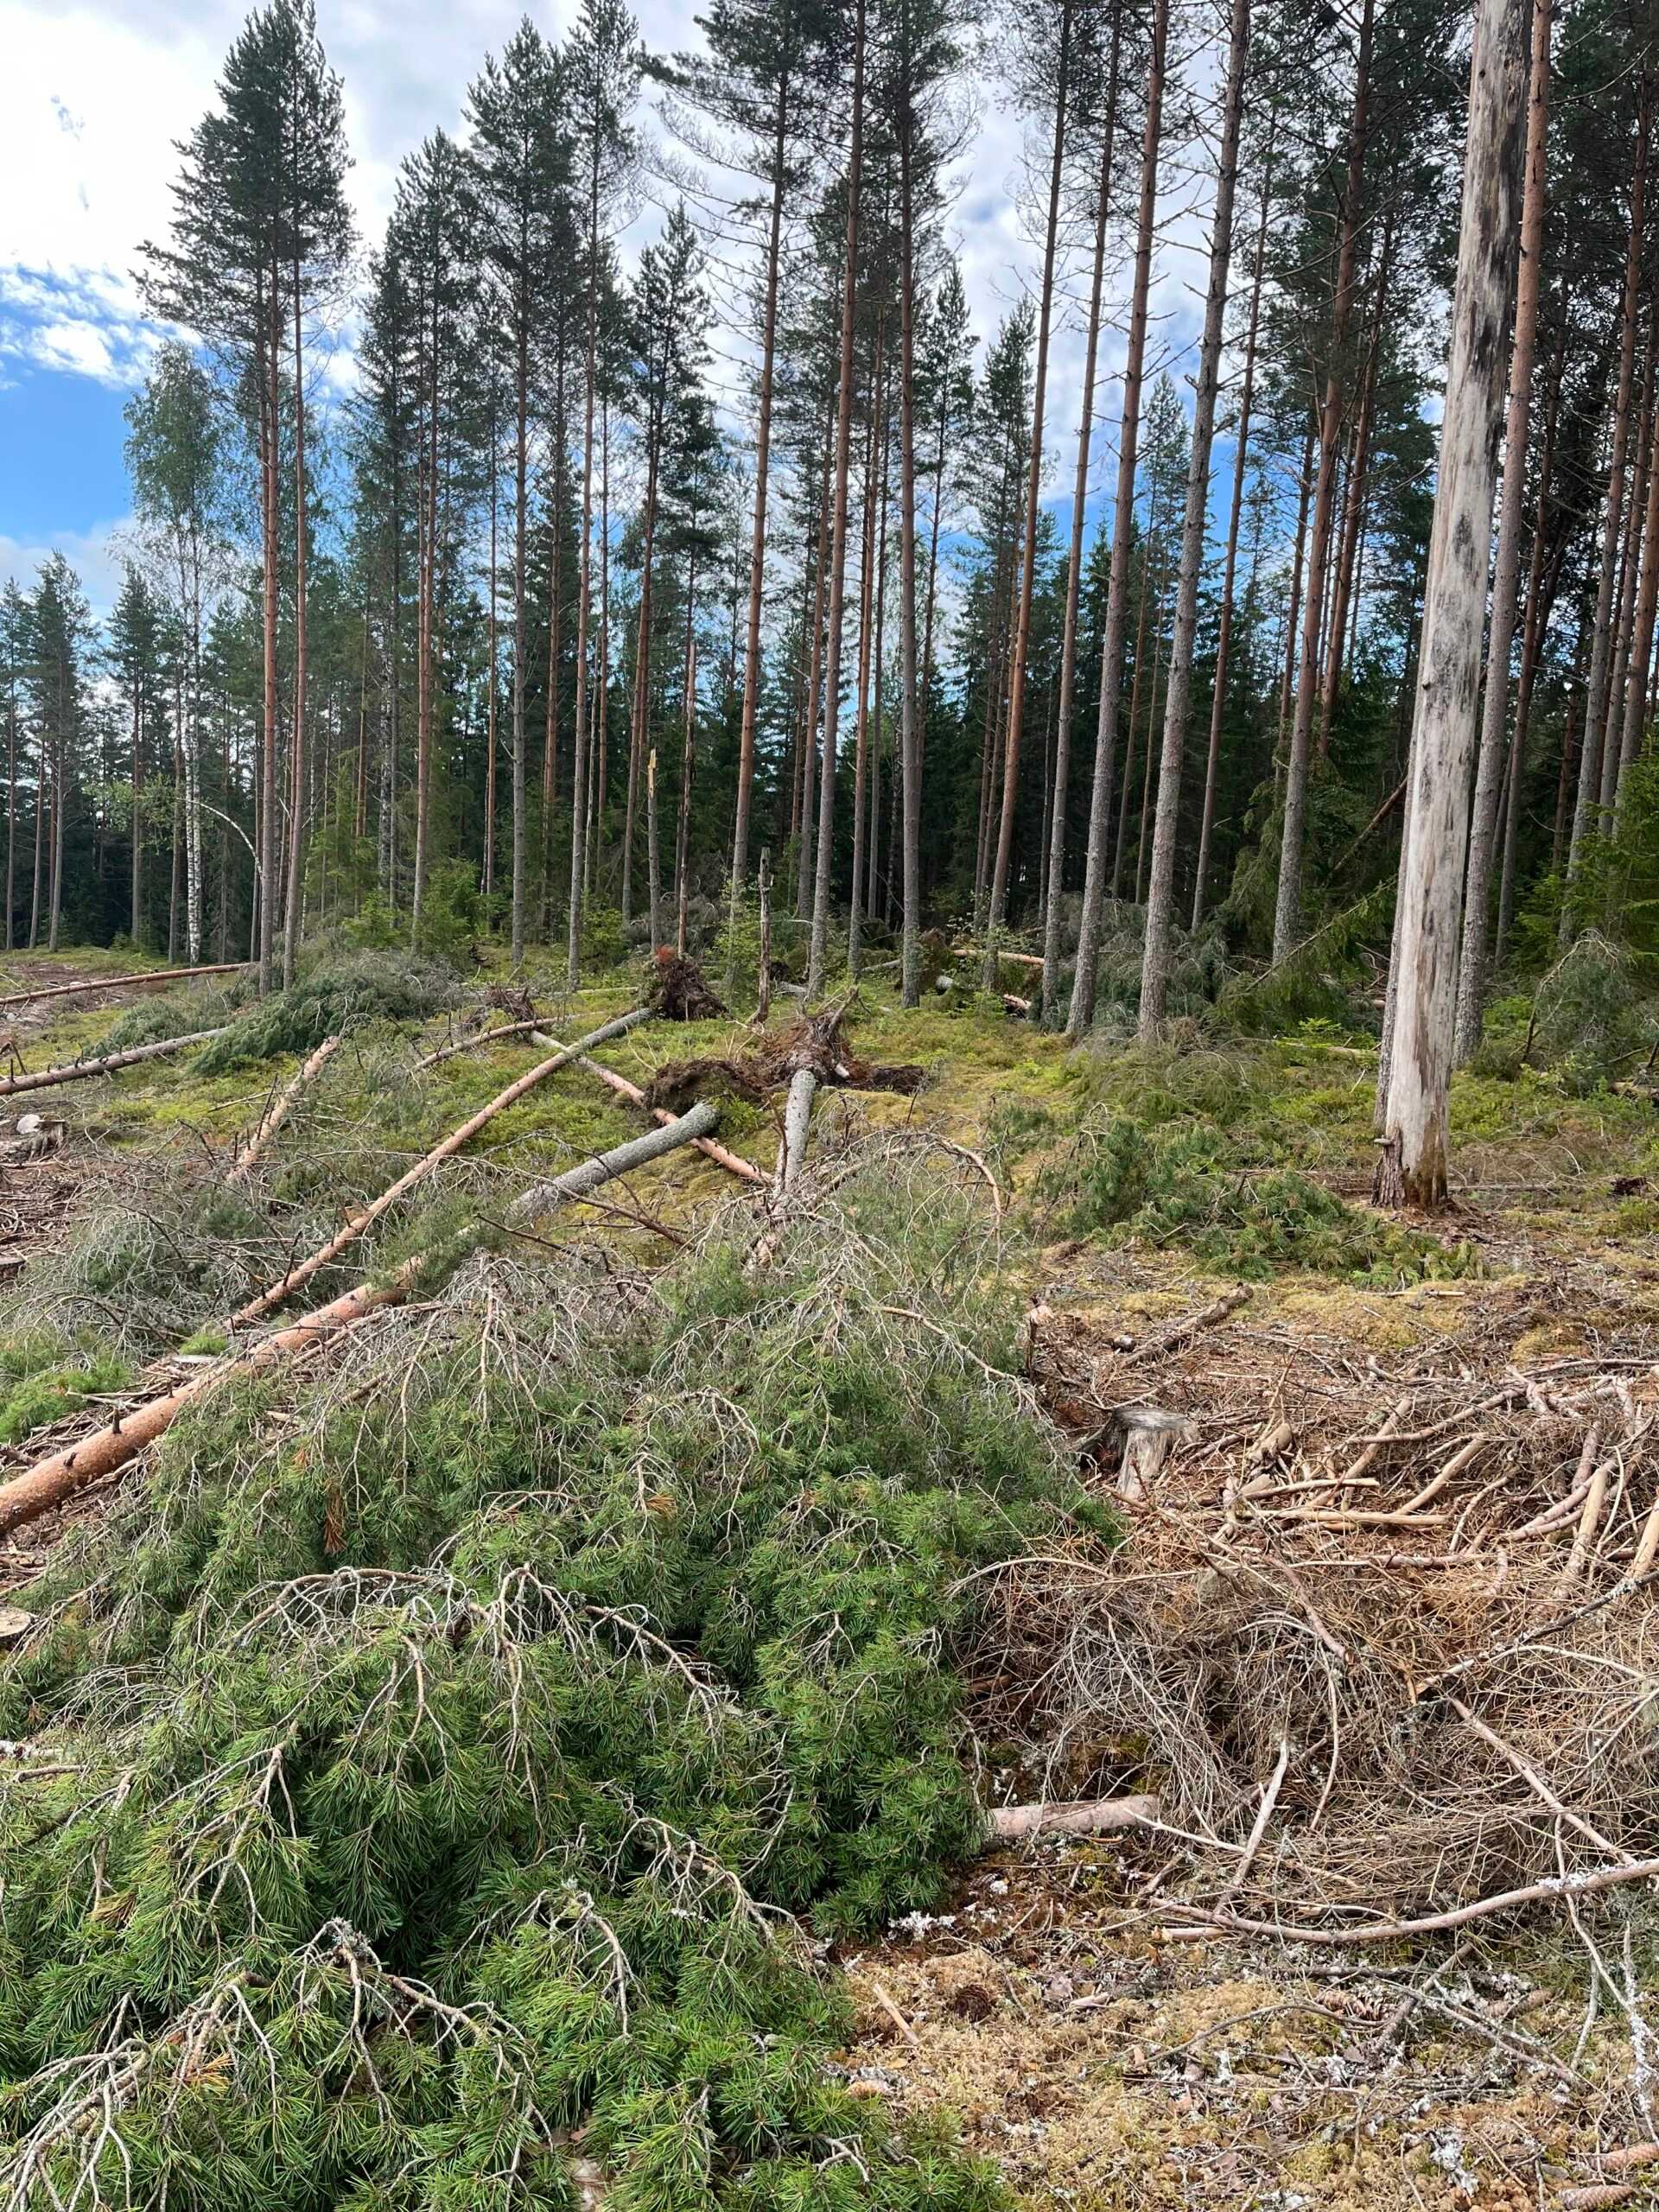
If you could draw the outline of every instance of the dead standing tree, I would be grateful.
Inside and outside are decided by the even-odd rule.
[[[1443,1206],[1447,1195],[1447,1107],[1458,984],[1457,963],[1484,637],[1491,515],[1508,352],[1508,308],[1516,234],[1530,5],[1528,0],[1480,0],[1475,27],[1450,353],[1427,582],[1397,933],[1395,1022],[1375,1196],[1378,1204]]]

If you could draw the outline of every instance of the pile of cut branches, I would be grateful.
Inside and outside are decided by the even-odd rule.
[[[1017,1317],[982,1282],[982,1198],[966,1182],[942,1199],[928,1165],[887,1161],[803,1216],[777,1268],[745,1278],[746,1209],[649,1286],[573,1252],[531,1267],[475,1256],[438,1299],[355,1331],[302,1376],[245,1377],[208,1395],[164,1440],[150,1490],[59,1560],[0,1679],[0,1845],[8,1863],[0,2187],[16,2197],[299,2206],[355,2200],[563,2207],[580,2186],[665,2212],[720,2205],[981,2212],[1001,2200],[993,2177],[933,2135],[899,2132],[826,2070],[849,2014],[788,1916],[810,1913],[828,1935],[939,1903],[951,1866],[983,1840],[951,1653],[974,1633],[988,1564],[1059,1541],[1074,1482],[1017,1372]]]
[[[1650,1748],[1659,1687],[1659,1378],[1649,1353],[1601,1353],[1522,1370],[1496,1358],[1484,1378],[1459,1362],[1385,1381],[1339,1359],[1288,1359],[1272,1337],[1223,1311],[1169,1358],[1120,1348],[1090,1357],[1039,1316],[1033,1362],[1083,1426],[1096,1480],[1127,1518],[1128,1541],[1109,1567],[1075,1554],[1011,1569],[985,1662],[987,1729],[1028,1744],[1056,1786],[1090,1791],[1131,1775],[1159,1787],[1169,1819],[1211,1845],[1197,1851],[1185,1897],[1160,1894],[1159,1910],[1179,1926],[1264,1927],[1340,1942],[1447,1913],[1484,1914],[1512,1891],[1574,1900],[1579,1888],[1634,1880],[1659,1857],[1659,1786]]]

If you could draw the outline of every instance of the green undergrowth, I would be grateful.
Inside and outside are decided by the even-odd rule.
[[[55,1335],[35,1333],[0,1337],[0,1445],[16,1444],[37,1428],[78,1411],[89,1395],[119,1389],[130,1380],[130,1366],[114,1353],[88,1340],[67,1359],[63,1341]]]
[[[3,2126],[59,2190],[218,2207],[570,2207],[572,2144],[602,2172],[607,2202],[643,2212],[977,2212],[1002,2202],[995,2180],[936,2134],[905,2133],[849,2090],[830,2062],[849,2027],[844,1999],[807,1944],[936,1906],[981,1832],[955,1665],[988,1585],[976,1571],[1052,1544],[1091,1513],[1017,1380],[1020,1306],[988,1264],[983,1197],[893,1164],[866,1166],[800,1225],[771,1271],[746,1271],[747,1231],[719,1232],[649,1283],[568,1253],[546,1272],[474,1258],[435,1306],[386,1319],[316,1379],[226,1385],[168,1436],[149,1492],[29,1598],[41,1622],[0,1677],[0,1732],[51,1748],[38,1778],[0,1792],[0,1844],[10,1866],[0,1961]],[[106,2126],[78,2125],[69,2085],[111,2102]]]
[[[1347,1072],[1346,1047],[1322,1035],[1268,1049],[1132,1050],[1092,1056],[1095,1103],[1080,1124],[1049,1152],[1034,1186],[1050,1224],[1116,1243],[1183,1249],[1216,1273],[1260,1280],[1280,1269],[1300,1269],[1383,1285],[1471,1271],[1471,1251],[1409,1230],[1335,1194],[1318,1175],[1351,1168],[1365,1159],[1370,1135],[1370,1082]],[[1034,1145],[1044,1133],[1027,1128],[1018,1141]]]
[[[95,1057],[225,1027],[250,1004],[255,987],[251,976],[227,978],[223,985],[204,984],[144,994],[123,1013],[92,1048]]]

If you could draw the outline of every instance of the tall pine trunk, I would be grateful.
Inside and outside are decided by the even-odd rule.
[[[1090,1026],[1094,1014],[1119,699],[1121,690],[1141,393],[1143,379],[1169,16],[1168,0],[1154,0],[1130,322],[1126,359],[1095,761],[1080,935],[1066,1034],[1075,1039]]]
[[[1192,926],[1196,931],[1203,917],[1217,795],[1221,746],[1230,658],[1238,546],[1254,396],[1266,251],[1271,207],[1276,111],[1269,119],[1252,280],[1251,300],[1243,363],[1217,634],[1205,785],[1194,878]]]
[[[295,643],[286,903],[283,960],[283,988],[294,982],[302,925],[302,895],[307,825],[306,736],[308,668],[308,636],[306,410],[303,381],[302,270],[297,255],[292,266],[296,448],[294,474],[296,511],[295,593]]]
[[[988,924],[982,982],[987,990],[995,988],[997,941],[1005,925],[1017,803],[1035,573],[1053,282],[1068,106],[1073,0],[1061,0],[1053,137],[1046,216],[1027,489],[1020,593],[1015,629],[1003,768],[1001,806],[991,882]]]
[[[823,757],[820,775],[817,846],[807,985],[809,1001],[822,993],[827,951],[836,777],[836,747],[843,620],[852,404],[855,361],[855,318],[863,146],[868,0],[856,0],[851,129],[847,178],[846,242],[839,365],[839,385],[835,465],[835,500],[830,582],[829,638],[826,658]]]
[[[566,987],[573,992],[579,987],[583,880],[583,857],[588,769],[587,726],[588,632],[592,609],[592,562],[593,477],[597,366],[597,329],[599,283],[599,200],[602,116],[596,96],[589,188],[588,263],[584,372],[584,417],[582,512],[579,564],[569,893]]]
[[[1643,271],[1647,167],[1649,149],[1649,118],[1644,97],[1640,118],[1630,206],[1630,232],[1621,309],[1619,369],[1615,397],[1611,454],[1604,504],[1600,563],[1592,626],[1578,782],[1567,863],[1567,896],[1563,904],[1560,924],[1561,943],[1569,939],[1576,919],[1573,893],[1581,868],[1586,839],[1598,826],[1608,667],[1611,658],[1614,600],[1632,402],[1638,296]]]
[[[756,717],[761,670],[761,629],[781,234],[787,143],[789,80],[786,67],[779,69],[774,118],[772,197],[770,212],[756,443],[754,489],[731,886],[734,919],[747,871],[755,753]]]
[[[921,753],[921,702],[918,698],[917,607],[915,359],[916,243],[915,233],[915,92],[909,75],[910,46],[905,40],[906,73],[899,92],[900,376],[899,774],[902,791],[902,923],[900,976],[903,1003],[912,1009],[919,1004]],[[910,27],[910,0],[905,0],[904,26]]]
[[[1243,93],[1250,34],[1250,0],[1233,0],[1213,216],[1210,267],[1197,384],[1148,886],[1139,1027],[1143,1038],[1154,1034],[1166,1012],[1172,951],[1175,858],[1192,664],[1195,649],[1212,446],[1227,297]]]
[[[1363,0],[1349,154],[1333,307],[1332,341],[1320,418],[1319,470],[1315,486],[1302,613],[1301,648],[1286,776],[1273,950],[1275,963],[1289,956],[1300,924],[1308,777],[1314,713],[1319,686],[1319,660],[1344,398],[1344,358],[1353,298],[1370,112],[1373,0]]]
[[[1096,226],[1090,290],[1057,709],[1044,913],[1044,950],[1039,1009],[1045,1024],[1052,1022],[1058,1004],[1071,753],[1082,573],[1101,321],[1104,262],[1115,148],[1122,27],[1122,8],[1115,6],[1096,197]]]

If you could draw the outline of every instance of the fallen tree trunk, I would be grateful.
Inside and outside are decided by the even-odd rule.
[[[605,1184],[680,1147],[706,1137],[718,1124],[718,1109],[707,1102],[695,1104],[686,1113],[524,1192],[508,1211],[508,1224],[517,1226],[537,1217],[556,1204],[582,1198]]]
[[[302,1357],[372,1313],[402,1304],[418,1279],[425,1257],[419,1254],[404,1264],[387,1284],[359,1286],[242,1352],[214,1364],[178,1388],[143,1404],[105,1427],[0,1485],[0,1536],[48,1511],[80,1489],[120,1469],[162,1436],[190,1403],[231,1375],[259,1373],[290,1357]],[[566,1173],[529,1197],[543,1203],[577,1198],[645,1161],[694,1141],[717,1123],[717,1110],[703,1104],[666,1128],[658,1129]]]
[[[668,1109],[650,1105],[645,1090],[617,1072],[606,1067],[584,1053],[577,1064],[618,1095],[648,1112],[658,1126],[668,1127],[677,1117]],[[709,1137],[694,1139],[695,1148],[735,1176],[763,1187],[772,1188],[772,1177]],[[552,1046],[557,1041],[543,1031],[533,1033],[536,1043]]]
[[[605,1025],[569,1048],[562,1048],[512,1083],[447,1136],[331,1238],[231,1317],[232,1328],[248,1325],[285,1300],[357,1240],[397,1201],[468,1142],[484,1126],[550,1076],[580,1058],[588,1046],[621,1034],[652,1016],[650,1009],[642,1007]]]
[[[179,1388],[143,1404],[104,1429],[54,1454],[0,1486],[0,1535],[52,1510],[76,1491],[118,1470],[160,1438],[190,1403],[231,1375],[259,1372],[289,1357],[303,1356],[370,1313],[403,1302],[417,1276],[420,1261],[410,1262],[390,1282],[378,1286],[362,1285],[243,1352],[200,1372]]]
[[[112,1073],[137,1064],[186,1051],[222,1033],[225,1024],[208,1030],[139,1046],[96,1058],[74,1062],[58,1067],[0,1079],[0,1096],[10,1096]]]
[[[987,1846],[1027,1840],[1042,1834],[1098,1835],[1157,1822],[1160,1815],[1160,1799],[1151,1794],[1088,1801],[1055,1801],[994,1808],[988,1815]]]
[[[813,1097],[818,1079],[810,1069],[798,1069],[791,1077],[785,1108],[777,1179],[785,1196],[795,1187],[804,1160]]]
[[[533,1017],[487,1029],[440,1048],[423,1057],[414,1064],[414,1072],[423,1071],[467,1051],[484,1048],[496,1042],[520,1035],[533,1035],[538,1027],[540,1017]]]
[[[67,995],[105,992],[205,976],[242,972],[248,963],[238,962],[154,971],[124,976],[82,980],[17,992],[0,997],[0,1009]]]
[[[307,1060],[264,1116],[240,1160],[232,1168],[229,1179],[233,1182],[245,1179],[278,1128],[283,1124],[298,1097],[316,1077],[343,1041],[340,1033],[325,1039]]]

